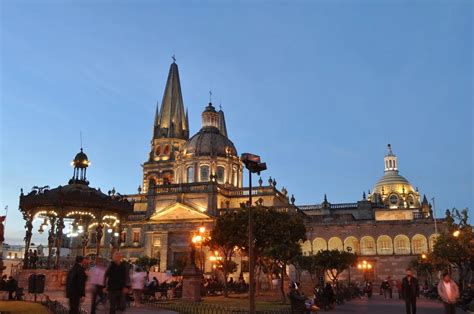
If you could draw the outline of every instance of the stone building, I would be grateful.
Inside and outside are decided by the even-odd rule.
[[[185,258],[189,251],[192,236],[200,231],[205,238],[211,229],[215,218],[222,210],[238,208],[248,200],[249,189],[243,186],[243,164],[234,145],[227,132],[224,112],[215,108],[211,102],[203,108],[201,129],[195,134],[190,136],[187,110],[185,110],[181,90],[178,66],[174,61],[170,68],[162,101],[156,112],[149,157],[143,165],[143,182],[136,194],[126,196],[134,205],[134,213],[129,216],[122,234],[122,250],[130,258],[146,255],[159,258],[161,271],[171,270]],[[281,207],[287,210],[296,210],[295,206],[289,202],[285,189],[281,191],[276,188],[276,181],[270,180],[266,186],[260,179],[259,186],[253,189],[252,195],[257,199],[261,198],[265,206]],[[203,258],[205,270],[211,270],[207,248],[203,248]]]
[[[156,112],[149,157],[143,165],[143,183],[136,194],[126,196],[134,203],[134,213],[129,217],[122,234],[122,250],[131,258],[146,255],[160,258],[160,271],[171,270],[188,252],[192,235],[197,233],[199,229],[209,231],[216,216],[222,210],[239,208],[248,198],[248,188],[243,187],[243,166],[236,149],[227,132],[224,113],[210,103],[203,109],[201,129],[191,137],[187,114],[183,100],[177,63],[173,62],[170,68],[162,101]],[[295,206],[284,188],[277,190],[275,180],[269,180],[267,186],[260,180],[253,193],[256,198],[262,198],[265,206],[281,207],[290,210],[300,210],[306,214],[307,240],[302,246],[303,254],[313,254],[322,249],[352,250],[374,267],[364,272],[353,271],[354,278],[366,276],[377,280],[393,274],[401,275],[404,269],[413,258],[432,249],[436,233],[430,204],[398,171],[398,161],[389,144],[387,154],[384,158],[384,174],[367,195],[363,195],[362,200],[348,204],[331,204],[325,196],[321,204]],[[210,263],[206,262],[205,269],[210,270]]]

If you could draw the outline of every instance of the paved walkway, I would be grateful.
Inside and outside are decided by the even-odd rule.
[[[378,295],[374,295],[370,300],[366,297],[348,302],[342,305],[337,306],[335,310],[326,312],[321,312],[319,313],[338,314],[356,313],[373,314],[405,314],[405,305],[404,301],[398,299],[392,299],[384,300],[383,296]],[[444,309],[442,303],[437,301],[426,299],[423,297],[417,300],[417,314],[444,314]],[[456,313],[464,313],[459,308]]]

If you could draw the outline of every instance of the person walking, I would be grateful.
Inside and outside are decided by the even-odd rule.
[[[130,283],[129,273],[129,269],[126,263],[122,262],[123,255],[119,252],[115,252],[113,255],[113,259],[105,273],[105,284],[106,290],[108,294],[110,305],[109,314],[115,314],[117,309],[121,310],[121,311],[125,310],[125,296],[128,291],[128,287]]]
[[[97,258],[95,266],[90,273],[90,282],[92,290],[91,310],[91,314],[95,314],[98,303],[101,302],[103,303],[105,300],[104,286],[106,266],[105,268],[105,260],[101,259],[102,258]]]
[[[450,274],[446,272],[447,273],[443,273],[443,276],[437,287],[438,293],[443,302],[446,314],[455,314],[456,308],[455,304],[459,296],[459,291],[458,287],[455,282],[451,278]]]
[[[142,272],[141,268],[136,267],[135,270],[132,275],[131,281],[131,285],[133,293],[134,303],[133,305],[136,307],[140,307],[142,292],[145,286],[145,281],[146,273]]]
[[[406,275],[402,281],[402,296],[405,301],[406,309],[406,314],[416,314],[416,298],[419,297],[419,287],[418,280],[414,277],[413,277],[411,268],[406,268]]]
[[[67,275],[66,286],[66,296],[69,300],[69,314],[79,314],[79,304],[84,301],[85,295],[85,286],[87,278],[85,271],[89,265],[90,262],[89,257],[77,256],[75,260],[75,264],[69,271]]]

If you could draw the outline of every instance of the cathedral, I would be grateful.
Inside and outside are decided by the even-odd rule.
[[[143,165],[143,181],[137,193],[125,196],[133,205],[133,212],[124,223],[121,238],[121,250],[131,259],[144,255],[159,259],[159,271],[173,270],[188,255],[191,239],[197,234],[200,240],[209,234],[216,216],[222,211],[237,209],[249,199],[249,188],[243,186],[244,167],[236,148],[227,132],[224,111],[216,109],[211,102],[203,108],[201,128],[195,135],[190,134],[188,115],[183,100],[178,66],[174,60],[170,67],[162,100],[156,110],[148,158]],[[321,250],[330,249],[347,250],[358,254],[360,261],[352,272],[353,278],[370,278],[378,281],[390,275],[400,277],[411,260],[432,250],[438,227],[442,228],[442,220],[438,220],[438,226],[432,216],[431,206],[426,198],[399,173],[397,157],[389,144],[383,160],[384,173],[370,192],[362,194],[362,199],[352,203],[330,203],[325,195],[322,203],[310,205],[297,205],[293,196],[289,197],[285,189],[278,190],[276,180],[260,181],[252,191],[253,198],[263,200],[263,205],[302,213],[305,217],[307,241],[301,244],[304,255],[314,254]],[[212,264],[209,258],[212,254],[206,247],[201,247],[204,261],[202,267],[206,272],[212,270]]]

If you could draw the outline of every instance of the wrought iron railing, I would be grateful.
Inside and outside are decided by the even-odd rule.
[[[181,302],[161,301],[156,301],[147,304],[150,306],[155,307],[160,309],[164,309],[174,311],[185,314],[249,314],[249,310],[235,307],[226,307],[218,305],[202,303]],[[256,313],[261,314],[290,314],[292,310],[288,307],[276,310],[256,311]]]

